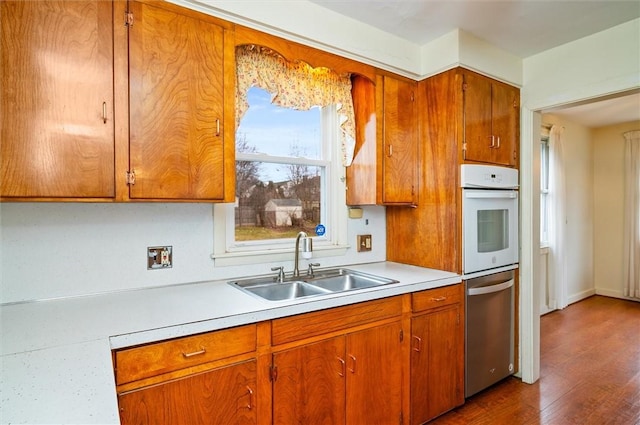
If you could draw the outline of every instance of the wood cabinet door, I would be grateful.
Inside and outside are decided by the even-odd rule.
[[[411,424],[415,425],[424,423],[464,402],[463,387],[464,339],[462,320],[460,316],[460,305],[456,304],[448,308],[412,318],[411,365]]]
[[[415,100],[417,84],[384,76],[383,81],[383,111],[381,124],[383,136],[381,157],[382,167],[382,204],[415,204],[417,191],[418,149],[417,134],[417,109]]]
[[[510,166],[516,165],[517,155],[517,148],[519,141],[519,89],[498,82],[494,82],[492,88],[492,131],[496,139],[496,147],[493,151],[493,157],[492,162],[499,164]]]
[[[347,389],[346,414],[347,424],[361,424],[396,425],[400,423],[402,408],[402,346],[400,338],[402,328],[401,323],[397,322],[357,332],[347,335],[347,352],[346,361]]]
[[[276,375],[273,385],[273,423],[277,425],[306,424],[333,424],[337,425],[345,424],[345,379],[346,367],[344,358],[345,350],[345,337],[337,337],[331,339],[287,350],[273,355],[273,365],[276,370]]]
[[[464,138],[463,143],[464,155],[464,159],[470,161],[487,162],[491,162],[495,144],[495,138],[492,138],[492,102],[491,98],[492,88],[491,81],[487,78],[474,73],[466,72],[464,76],[463,90],[464,94],[464,110],[463,114],[464,124]]]
[[[130,171],[135,172],[135,184],[130,185],[130,197],[144,199],[203,199],[220,200],[224,199],[223,160],[223,29],[204,18],[200,19],[192,13],[181,14],[173,9],[165,9],[160,3],[151,5],[132,1],[129,6],[134,20],[129,29],[130,105]]]
[[[2,54],[0,62],[0,197],[92,197],[101,198],[114,196],[113,51],[113,10],[111,1],[66,1],[62,0],[22,1],[3,0],[0,4],[0,38]]]
[[[120,418],[122,425],[235,425],[253,424],[257,423],[256,398],[256,361],[252,360],[142,389],[119,395]]]

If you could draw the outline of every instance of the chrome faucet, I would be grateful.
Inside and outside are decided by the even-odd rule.
[[[301,231],[298,234],[296,238],[295,249],[294,267],[293,274],[294,277],[300,277],[299,264],[299,254],[300,240],[302,237],[303,247],[302,245],[303,258],[309,259],[311,258],[313,249],[312,244],[312,240],[306,233]]]

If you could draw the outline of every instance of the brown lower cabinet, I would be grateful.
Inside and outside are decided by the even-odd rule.
[[[273,355],[273,365],[277,371],[274,378],[273,397],[274,424],[284,425],[297,424],[401,424],[402,410],[401,398],[402,376],[401,322],[394,323],[383,325],[287,350]]]
[[[325,424],[348,425],[373,424],[405,425],[423,423],[463,403],[463,327],[462,284],[455,285],[287,317],[275,320],[114,351],[113,355],[121,421],[122,425],[205,424]]]
[[[148,387],[119,395],[118,400],[122,424],[167,424],[248,425],[258,423],[254,403],[256,384],[256,361],[252,360]]]
[[[464,309],[462,304],[463,294],[461,284],[413,294],[412,302],[414,314],[411,320],[411,424],[415,425],[424,423],[464,403],[464,322],[463,317]]]

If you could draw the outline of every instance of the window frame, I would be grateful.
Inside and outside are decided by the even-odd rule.
[[[549,136],[542,135],[540,142],[540,206],[540,244],[542,248],[547,247],[549,243],[549,226],[550,222],[549,199],[549,174],[550,176],[549,169]]]
[[[349,246],[346,242],[347,236],[347,215],[345,177],[345,168],[341,165],[338,115],[336,105],[330,105],[321,109],[322,131],[322,159],[284,157],[261,154],[237,153],[234,161],[250,159],[262,159],[266,162],[293,163],[325,167],[324,186],[325,193],[321,195],[321,214],[326,221],[324,225],[328,232],[323,236],[312,236],[314,240],[314,258],[320,257],[345,255]],[[235,203],[220,203],[213,206],[214,228],[214,250],[211,256],[215,266],[227,266],[274,262],[292,260],[295,247],[295,238],[253,241],[235,242]]]

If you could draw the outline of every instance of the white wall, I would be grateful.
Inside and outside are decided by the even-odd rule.
[[[599,128],[592,130],[593,150],[594,184],[594,280],[596,293],[608,296],[623,298],[623,232],[624,176],[624,140],[623,133],[634,130],[640,130],[640,121],[626,123]]]
[[[523,64],[523,86],[521,94],[522,104],[531,110],[540,110],[552,107],[595,98],[608,94],[621,92],[640,86],[640,18],[626,23],[524,59]]]
[[[593,277],[593,167],[591,132],[589,128],[572,122],[557,116],[543,113],[542,119],[544,124],[559,125],[564,127],[563,139],[564,165],[566,189],[566,216],[567,216],[565,245],[566,249],[567,277],[566,287],[567,299],[570,304],[594,294],[595,288]]]
[[[127,204],[41,203],[1,203],[0,208],[0,303],[73,296],[157,286],[270,273],[271,263],[237,267],[214,267],[210,256],[213,249],[213,221],[211,204],[131,203]],[[345,256],[314,259],[324,266],[341,265],[386,260],[386,232],[385,211],[383,207],[364,207],[364,218],[348,220],[348,241],[352,247]],[[174,266],[170,269],[147,270],[146,247],[156,245],[172,245]],[[356,253],[355,240],[358,233],[373,234],[373,248],[371,252]],[[293,270],[293,253],[289,262],[278,262],[288,271]],[[301,260],[301,266],[306,267],[306,260]]]
[[[523,86],[521,92],[521,199],[521,212],[522,228],[526,228],[524,222],[539,223],[539,191],[534,190],[537,181],[534,161],[540,138],[540,127],[536,119],[539,111],[559,105],[574,103],[640,87],[640,18],[624,24],[524,59],[523,64]],[[521,313],[520,339],[522,350],[521,366],[523,381],[534,383],[539,377],[539,302],[541,297],[537,283],[539,279],[539,233],[527,231],[522,238],[521,285]]]

